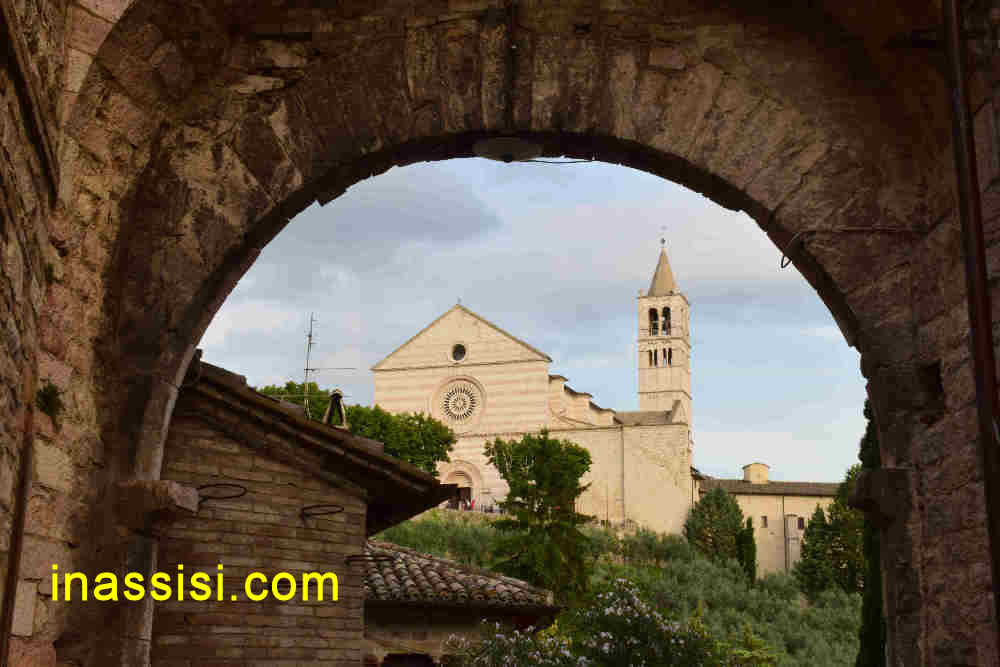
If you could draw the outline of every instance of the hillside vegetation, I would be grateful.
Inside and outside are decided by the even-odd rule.
[[[775,664],[780,666],[841,667],[855,664],[862,597],[837,590],[824,591],[809,603],[793,577],[783,574],[767,575],[750,587],[746,574],[736,560],[713,562],[697,553],[682,537],[640,531],[618,538],[614,533],[596,526],[587,526],[588,548],[596,562],[590,579],[593,590],[608,590],[616,580],[627,579],[652,609],[668,618],[682,620],[697,618],[713,639],[745,646],[749,635],[762,639],[775,662],[749,662],[743,664]],[[383,532],[377,538],[490,570],[502,536],[491,516],[478,513],[435,510]]]

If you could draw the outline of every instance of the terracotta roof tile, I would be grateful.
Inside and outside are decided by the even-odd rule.
[[[364,584],[366,601],[393,602],[418,602],[428,604],[468,604],[504,607],[549,607],[555,609],[552,592],[532,586],[524,581],[489,572],[385,542],[368,541],[366,554],[383,558],[366,560]]]

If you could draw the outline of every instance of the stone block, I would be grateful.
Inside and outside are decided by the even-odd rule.
[[[78,557],[77,553],[64,542],[49,540],[30,535],[25,535],[22,552],[20,567],[20,575],[21,579],[46,581],[51,584],[52,564],[58,565],[60,573],[73,570]]]
[[[996,111],[992,100],[985,103],[976,113],[973,120],[973,124],[977,169],[980,189],[984,190],[995,180],[1000,172],[1000,155],[998,155],[998,144]]]
[[[131,3],[130,0],[76,0],[81,7],[111,23],[115,23],[122,15]]]
[[[57,658],[55,649],[51,642],[45,641],[32,641],[17,637],[12,637],[10,643],[9,664],[19,667],[57,667]]]
[[[850,505],[865,512],[876,525],[886,525],[895,518],[904,516],[910,503],[909,495],[912,484],[911,479],[912,471],[905,469],[883,469],[866,469],[861,471],[849,500]]]
[[[666,46],[652,48],[650,52],[649,61],[650,66],[674,70],[681,70],[685,68],[686,64],[686,60],[684,54],[680,49],[673,47]]]
[[[68,42],[70,47],[92,56],[96,55],[101,45],[113,27],[112,22],[84,10],[78,4],[70,7],[69,15],[70,27]]]
[[[38,586],[37,582],[19,581],[15,598],[14,614],[11,633],[18,636],[32,636],[34,629],[35,608],[37,600]]]
[[[159,521],[170,521],[174,518],[197,513],[199,502],[198,491],[194,488],[169,480],[130,480],[118,484],[118,499],[119,519],[124,523],[135,528],[144,528],[151,519]]]
[[[57,446],[41,442],[36,440],[34,444],[35,449],[34,462],[34,481],[50,488],[69,492],[73,490],[76,477],[76,472],[72,461],[68,454]]]
[[[93,57],[90,55],[74,48],[69,48],[67,56],[67,64],[66,85],[68,90],[77,94],[83,88],[83,84],[93,62]]]

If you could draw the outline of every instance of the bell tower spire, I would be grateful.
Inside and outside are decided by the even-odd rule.
[[[672,411],[672,421],[691,424],[690,346],[690,331],[689,326],[690,306],[686,298],[679,290],[675,281],[665,246],[665,239],[661,237],[659,257],[648,290],[638,296],[638,345],[639,405],[640,411]]]

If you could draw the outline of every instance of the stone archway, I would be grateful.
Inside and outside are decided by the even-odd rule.
[[[980,603],[991,587],[965,327],[964,287],[952,197],[944,85],[927,54],[884,50],[885,38],[935,19],[933,3],[879,8],[848,4],[768,6],[737,2],[724,9],[696,1],[661,7],[642,1],[598,4],[576,0],[555,7],[490,1],[419,4],[302,2],[238,16],[223,2],[176,3],[138,0],[115,10],[95,29],[94,12],[74,13],[66,20],[72,48],[90,51],[74,60],[58,138],[58,191],[51,224],[53,274],[66,277],[47,288],[52,307],[40,318],[40,369],[73,385],[72,444],[62,447],[52,433],[40,437],[95,480],[87,487],[95,538],[67,559],[101,561],[116,538],[112,483],[123,478],[157,479],[174,399],[195,345],[221,303],[264,245],[309,203],[329,201],[354,183],[398,164],[471,156],[476,140],[511,134],[542,144],[544,154],[587,157],[639,168],[693,188],[724,206],[747,211],[814,286],[861,357],[878,422],[885,466],[899,472],[894,516],[885,531],[890,633],[896,663],[938,664],[963,655],[996,656],[991,620]],[[122,615],[106,623],[107,655],[143,654],[142,622]],[[130,536],[115,553],[142,559],[146,537]],[[60,619],[44,636],[58,638],[74,621]]]
[[[480,506],[482,502],[481,494],[484,488],[484,482],[479,468],[474,464],[467,461],[457,459],[442,465],[439,471],[442,481],[447,484],[457,484],[459,489],[468,488],[471,500],[475,500],[476,506]]]

